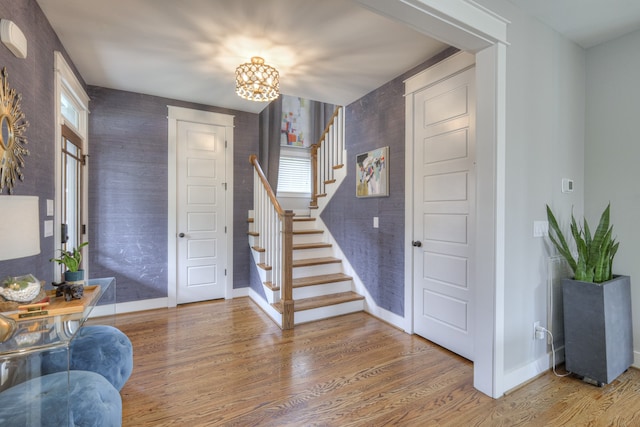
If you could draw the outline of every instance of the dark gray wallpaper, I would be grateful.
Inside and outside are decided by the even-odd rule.
[[[90,132],[90,183],[89,188],[90,226],[89,239],[91,243],[90,266],[92,277],[116,277],[118,286],[118,302],[133,301],[167,296],[168,201],[167,180],[168,146],[167,105],[210,111],[234,115],[234,287],[246,287],[250,285],[249,270],[250,255],[247,238],[247,213],[252,203],[252,179],[249,155],[258,152],[258,115],[146,95],[90,86],[87,91],[91,99]]]
[[[404,248],[405,160],[405,115],[404,80],[455,53],[457,49],[449,48],[346,107],[345,120],[347,159],[347,176],[321,216],[378,306],[404,317]],[[375,198],[356,198],[355,164],[357,155],[382,146],[389,146],[389,170],[390,186],[389,197]],[[379,217],[379,229],[373,229],[373,217]]]
[[[54,167],[55,131],[54,66],[54,51],[60,51],[66,54],[61,44],[35,0],[0,0],[0,17],[14,22],[22,31],[27,39],[28,49],[27,59],[18,59],[4,45],[0,43],[0,68],[7,67],[9,86],[22,95],[22,110],[30,124],[26,132],[30,154],[25,158],[24,181],[18,181],[14,187],[14,195],[39,196],[41,228],[40,255],[14,260],[0,262],[0,281],[3,277],[31,273],[41,280],[51,282],[55,266],[48,261],[54,254],[53,250],[54,246],[53,237],[43,238],[43,223],[46,218],[46,199],[54,199]],[[0,235],[0,245],[4,243]],[[72,64],[67,56],[67,61]]]

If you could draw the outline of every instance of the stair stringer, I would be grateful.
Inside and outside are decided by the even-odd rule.
[[[271,280],[271,272],[263,269],[258,266],[258,264],[264,262],[264,258],[261,252],[256,251],[252,247],[258,243],[259,238],[249,235],[248,236],[248,243],[252,257],[260,278],[267,301],[266,302],[270,304],[280,301],[280,295],[279,291],[273,291],[263,284]],[[248,218],[253,218],[254,212],[253,210],[248,210]],[[250,223],[248,227],[249,231],[253,231],[253,224]],[[278,319],[282,318],[278,313]],[[259,300],[263,300],[260,296]]]
[[[352,290],[365,297],[364,311],[409,333],[411,328],[411,319],[408,320],[379,306],[375,301],[352,266],[337,242],[334,238],[330,231],[319,215],[322,209],[318,208],[315,213],[312,209],[312,214],[316,219],[316,223],[317,227],[323,229],[325,241],[332,244],[333,256],[342,260],[342,268],[344,273],[352,277]]]
[[[259,295],[256,291],[249,287],[249,295],[250,299],[262,309],[281,329],[282,327],[282,315],[269,303]]]

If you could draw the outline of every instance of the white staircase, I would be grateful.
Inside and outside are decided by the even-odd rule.
[[[341,260],[335,257],[332,245],[325,240],[325,231],[317,227],[316,218],[295,216],[293,220],[293,261],[292,265],[294,312],[294,325],[364,310],[364,298],[354,292],[352,277],[344,274]],[[280,291],[280,287],[272,284],[270,266],[265,264],[262,256],[263,250],[256,242],[259,237],[253,231],[253,220],[249,219],[249,242],[264,288],[271,309],[266,310],[278,324],[282,313]]]
[[[328,231],[317,217],[322,211],[346,176],[344,140],[344,114],[342,108],[337,108],[318,143],[312,147],[313,188],[309,212],[296,213],[282,209],[264,175],[255,155],[249,158],[254,167],[254,211],[249,212],[249,242],[254,260],[258,268],[266,297],[266,302],[258,295],[253,298],[282,329],[289,329],[298,324],[364,310],[364,297],[356,293],[352,277],[344,274],[342,260],[337,258]]]

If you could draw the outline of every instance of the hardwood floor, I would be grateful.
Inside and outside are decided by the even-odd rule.
[[[472,363],[419,337],[406,334],[364,313],[358,313],[299,326],[294,331],[282,331],[246,297],[234,300],[209,302],[118,316],[115,325],[128,335],[134,345],[134,372],[122,391],[124,426],[380,426],[636,426],[640,425],[640,370],[630,369],[610,385],[599,388],[570,377],[558,378],[549,372],[523,387],[498,400],[491,399],[472,388]]]

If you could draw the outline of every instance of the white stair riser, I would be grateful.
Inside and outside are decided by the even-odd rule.
[[[331,264],[326,264],[304,267],[299,267],[293,268],[293,278],[300,278],[319,275],[341,273],[342,271],[342,263],[329,263]]]
[[[364,310],[364,300],[359,300],[325,307],[295,312],[294,320],[294,324],[299,324],[332,317],[350,313],[358,312]]]
[[[294,221],[293,224],[293,229],[294,231],[305,230],[316,229],[317,227],[316,225],[316,221]]]
[[[305,243],[310,243],[323,242],[323,234],[311,234],[295,235],[294,233],[293,238],[293,242],[294,244]]]
[[[293,291],[293,296],[294,300],[338,293],[347,292],[352,290],[351,284],[351,280],[346,281],[324,284],[294,288]]]
[[[252,249],[251,248],[252,255],[255,263],[263,263],[264,261],[264,252],[259,252]]]
[[[293,259],[296,260],[304,259],[317,258],[331,257],[333,255],[333,251],[330,247],[328,248],[323,248],[305,249],[293,250]]]

